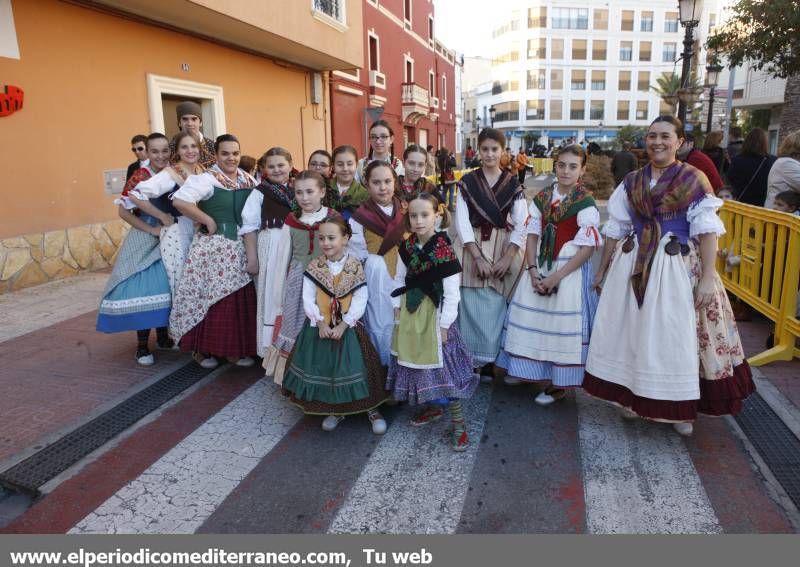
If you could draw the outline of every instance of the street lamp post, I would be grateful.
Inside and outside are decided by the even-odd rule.
[[[603,127],[604,125],[602,121],[598,123],[599,131],[599,137],[602,142],[603,139]]]
[[[492,105],[489,109],[489,114],[491,123],[491,127],[494,128],[494,124],[496,113],[496,109],[494,105]]]
[[[689,84],[691,68],[691,59],[694,55],[693,50],[693,29],[698,25],[702,12],[702,0],[678,0],[679,5],[680,21],[685,28],[685,33],[683,44],[681,82],[681,90],[687,89]],[[679,104],[678,117],[681,121],[685,123],[687,108],[687,101],[682,97]]]
[[[715,88],[718,82],[719,73],[722,71],[723,67],[716,62],[713,58],[710,63],[706,67],[707,74],[706,77],[709,88],[709,106],[706,129],[706,133],[710,132],[712,127],[713,111],[715,92]]]

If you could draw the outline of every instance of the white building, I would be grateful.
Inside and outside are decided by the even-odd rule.
[[[525,131],[539,136],[540,145],[550,139],[556,143],[565,138],[573,138],[577,141],[612,139],[616,130],[625,125],[647,126],[658,114],[673,112],[651,88],[662,74],[681,73],[680,57],[685,29],[680,25],[677,0],[651,0],[645,3],[635,0],[610,0],[603,2],[588,0],[517,0],[516,9],[509,11],[510,19],[494,30],[491,96],[478,102],[478,114],[487,126],[490,106],[495,108],[495,126],[507,132],[512,148],[519,148]],[[703,43],[709,29],[716,23],[721,0],[706,1],[701,21],[694,36]],[[699,77],[704,76],[704,54],[700,55]]]

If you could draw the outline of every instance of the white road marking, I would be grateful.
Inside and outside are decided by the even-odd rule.
[[[670,425],[643,421],[624,421],[613,406],[592,398],[582,392],[578,394],[579,416],[579,433],[585,497],[587,532],[595,534],[641,533],[675,534],[680,533],[721,533],[722,529],[691,459],[681,438]]]
[[[69,533],[193,533],[258,463],[298,421],[303,414],[284,399],[274,384],[261,379],[172,449],[137,478],[128,484],[75,526]]]
[[[418,408],[410,408],[399,414],[369,459],[331,525],[329,533],[413,533],[417,534],[454,533],[459,523],[479,445],[491,397],[491,388],[482,384],[471,399],[463,403],[463,409],[470,437],[470,445],[467,451],[459,454],[452,451],[450,434],[444,434],[449,426],[448,412],[439,422],[420,428],[409,426],[408,421]]]

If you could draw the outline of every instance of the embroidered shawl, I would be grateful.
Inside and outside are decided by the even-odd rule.
[[[351,183],[346,191],[340,195],[335,177],[329,181],[325,197],[323,204],[340,212],[344,210],[354,210],[370,198],[366,189],[355,179]]]
[[[234,181],[230,178],[215,164],[207,170],[219,184],[219,186],[228,189],[242,189],[255,187],[256,183],[254,178],[250,175],[242,170],[237,168],[237,176]]]
[[[291,177],[288,183],[284,185],[270,182],[266,179],[262,179],[261,183],[255,187],[263,195],[261,215],[261,229],[281,228],[286,218],[292,211],[295,203],[293,185],[293,180]]]
[[[556,231],[558,223],[563,220],[575,216],[582,210],[596,205],[590,191],[579,182],[571,191],[556,204],[551,204],[553,195],[556,190],[556,184],[545,188],[534,197],[533,202],[542,214],[542,231],[538,264],[542,266],[547,262],[547,270],[551,269],[557,252],[556,247]]]
[[[417,234],[413,234],[402,242],[399,248],[399,255],[407,267],[407,272],[404,286],[392,292],[393,298],[406,293],[406,308],[410,313],[414,313],[421,303],[425,296],[429,297],[438,309],[443,296],[443,279],[462,272],[462,268],[453,249],[452,244],[445,232],[437,232],[423,246],[419,246]]]
[[[642,220],[643,226],[639,239],[639,248],[631,279],[633,290],[640,308],[643,302],[652,261],[661,237],[661,226],[656,216],[676,215],[687,210],[690,204],[703,198],[706,193],[714,193],[706,177],[689,164],[677,162],[663,172],[655,186],[651,189],[652,170],[650,164],[626,176],[624,183],[626,193],[633,213]]]
[[[140,183],[150,178],[155,174],[149,166],[145,166],[136,170],[126,183],[120,196],[128,196],[129,192],[133,189]]]
[[[407,202],[411,200],[417,195],[421,193],[429,193],[435,195],[439,198],[439,193],[436,186],[424,177],[421,177],[412,184],[406,182],[405,176],[399,176],[399,182],[395,192],[395,196],[402,201]]]
[[[362,264],[357,259],[350,257],[346,260],[341,272],[337,276],[333,275],[324,256],[320,256],[310,262],[304,274],[316,284],[317,288],[330,298],[329,315],[331,326],[335,326],[342,320],[342,316],[347,307],[343,308],[342,300],[361,287],[366,285],[366,279]]]
[[[315,245],[316,236],[316,232],[319,228],[319,226],[328,220],[335,219],[342,219],[341,215],[336,211],[329,208],[325,217],[319,221],[311,225],[303,223],[295,213],[289,213],[285,219],[284,223],[290,227],[299,230],[306,230],[309,234],[309,245],[308,254],[313,254]]]
[[[458,184],[461,193],[467,205],[469,212],[470,222],[473,227],[481,229],[481,237],[483,241],[490,240],[492,229],[507,229],[507,217],[516,200],[523,198],[523,190],[517,177],[504,169],[495,185],[490,187],[482,170],[482,168],[465,175]]]
[[[397,198],[393,196],[393,212],[391,217],[386,214],[374,200],[370,199],[364,202],[353,214],[353,218],[367,229],[383,238],[383,242],[377,253],[382,257],[402,241],[405,230],[404,215],[404,210],[401,203]]]

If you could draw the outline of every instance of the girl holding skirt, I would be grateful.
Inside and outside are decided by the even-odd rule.
[[[621,406],[624,416],[672,423],[680,435],[691,435],[696,414],[722,415],[739,413],[743,402],[755,389],[728,299],[715,267],[717,237],[725,232],[717,211],[723,202],[715,196],[704,174],[690,165],[676,161],[676,152],[684,137],[683,124],[672,116],[659,116],[650,126],[645,141],[650,162],[643,168],[628,174],[611,196],[603,259],[594,280],[598,285],[605,276],[588,355],[583,387],[589,394]]]
[[[147,366],[154,364],[155,360],[149,349],[150,328],[157,328],[157,344],[159,348],[168,349],[174,347],[167,330],[172,302],[169,280],[160,254],[159,239],[164,227],[174,222],[170,216],[160,214],[155,216],[139,210],[130,197],[130,193],[137,184],[157,174],[168,165],[170,153],[169,142],[163,134],[155,133],[148,136],[146,143],[149,165],[136,171],[128,181],[117,203],[120,217],[132,227],[129,231],[119,251],[115,265],[105,289],[98,313],[96,329],[101,332],[112,333],[124,331],[137,331],[137,348],[135,358],[140,365]]]
[[[525,225],[528,214],[526,202],[517,176],[500,168],[500,158],[506,143],[502,131],[484,127],[478,138],[482,167],[465,175],[458,184],[459,191],[456,201],[455,222],[456,232],[463,246],[461,261],[464,270],[459,308],[459,324],[465,342],[477,365],[482,366],[481,375],[492,376],[494,372],[493,364],[500,351],[501,336],[508,304],[521,274],[525,239]]]
[[[298,214],[290,213],[286,218],[279,234],[274,259],[274,264],[270,263],[270,269],[274,266],[276,285],[266,288],[265,293],[270,295],[268,302],[273,305],[281,305],[277,315],[271,344],[265,353],[264,366],[267,376],[273,376],[275,383],[279,385],[283,382],[287,359],[292,350],[305,319],[302,297],[303,275],[310,262],[321,255],[322,251],[317,241],[317,232],[322,222],[342,218],[336,211],[322,205],[326,189],[324,178],[317,172],[306,170],[298,174],[294,181],[295,199],[300,210]]]
[[[190,176],[172,198],[176,208],[189,218],[203,226],[193,239],[181,278],[177,286],[173,309],[170,318],[170,331],[182,350],[198,353],[201,357],[200,364],[207,369],[218,366],[217,357],[229,358],[240,366],[253,366],[256,352],[256,296],[251,274],[257,273],[257,260],[253,257],[247,257],[244,244],[239,234],[242,223],[242,210],[256,180],[238,167],[241,153],[238,138],[226,133],[218,137],[215,143],[216,164],[203,174]]]
[[[509,307],[504,333],[503,349],[498,357],[497,366],[508,371],[504,382],[511,385],[531,381],[548,382],[548,386],[534,399],[539,405],[547,405],[564,397],[567,388],[581,386],[594,316],[598,298],[593,286],[590,259],[594,249],[601,244],[599,233],[600,214],[590,193],[579,182],[584,172],[587,157],[584,149],[578,145],[571,145],[559,151],[556,169],[558,180],[556,184],[539,192],[530,205],[526,251],[528,276],[521,279]]]
[[[413,233],[401,243],[392,299],[396,322],[392,338],[391,355],[387,384],[395,400],[427,405],[424,411],[411,420],[412,426],[423,426],[442,418],[445,406],[449,408],[452,422],[452,449],[459,452],[467,449],[469,440],[462,412],[461,400],[471,397],[479,381],[472,371],[472,360],[455,323],[458,311],[461,266],[446,233],[436,231],[437,221],[443,229],[449,226],[449,213],[434,195],[422,193],[409,202],[407,226]]]
[[[160,243],[161,256],[168,276],[171,290],[174,296],[177,283],[180,279],[194,232],[193,220],[184,217],[172,204],[172,196],[184,183],[188,176],[201,173],[205,170],[199,165],[200,151],[198,144],[193,135],[187,132],[180,132],[173,137],[172,144],[179,159],[175,164],[166,167],[150,178],[136,185],[129,195],[131,201],[142,211],[158,219],[167,229],[161,234]]]
[[[360,262],[345,252],[350,235],[350,227],[342,218],[323,221],[318,228],[318,242],[323,254],[310,262],[305,269],[302,286],[302,301],[306,318],[288,361],[282,387],[293,402],[309,415],[327,415],[321,424],[324,431],[333,431],[346,415],[367,413],[374,434],[383,434],[386,430],[386,422],[376,408],[389,397],[385,389],[385,373],[376,351],[359,321],[366,308],[368,293],[363,268]]]

